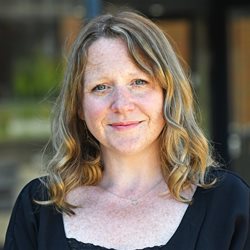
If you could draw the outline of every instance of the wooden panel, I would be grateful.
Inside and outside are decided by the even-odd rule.
[[[179,20],[161,20],[157,22],[157,25],[168,35],[166,36],[170,36],[170,41],[176,50],[177,48],[177,53],[180,54],[183,59],[189,64],[190,64],[190,55],[191,57],[190,44],[191,25],[187,20],[181,19],[177,19]]]
[[[232,18],[229,28],[230,31],[229,36],[230,45],[229,43],[229,73],[230,95],[231,100],[230,104],[230,108],[231,112],[230,121],[237,124],[241,126],[245,126],[250,127],[250,17],[246,17],[236,17]]]

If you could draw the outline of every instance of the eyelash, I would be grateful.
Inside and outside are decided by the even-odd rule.
[[[109,88],[110,88],[108,85],[104,84],[99,84],[93,88],[92,91],[95,91],[100,92],[104,91]],[[105,87],[105,90],[104,88],[100,89],[99,88],[101,87]]]
[[[137,79],[133,81],[132,84],[138,86],[146,85],[148,82],[145,80],[141,79]],[[141,84],[137,85],[139,84],[135,83],[139,81],[144,83],[142,84]]]

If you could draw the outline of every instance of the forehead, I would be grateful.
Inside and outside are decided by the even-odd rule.
[[[100,64],[107,62],[107,60],[114,61],[120,60],[127,57],[130,57],[128,52],[127,47],[124,41],[118,38],[99,38],[99,39],[92,43],[88,49],[87,54],[87,62],[88,66],[97,66]]]
[[[96,74],[99,72],[103,73],[104,72],[110,73],[113,72],[125,71],[129,74],[130,73],[141,71],[130,56],[126,43],[120,38],[100,38],[92,43],[88,49],[87,54],[87,60],[85,72],[85,76],[89,77],[91,75]]]

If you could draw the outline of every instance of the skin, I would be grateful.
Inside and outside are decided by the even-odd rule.
[[[138,189],[138,193],[144,189],[150,188],[161,179],[159,153],[159,143],[158,138],[165,124],[163,116],[163,90],[156,81],[137,67],[130,58],[127,49],[126,45],[121,39],[100,38],[89,47],[88,53],[88,57],[84,79],[84,91],[82,103],[82,112],[81,117],[86,123],[89,130],[100,143],[105,168],[104,177],[102,183],[103,187],[113,189],[113,184],[117,184],[115,190],[124,189],[119,191],[125,193],[125,187],[132,189],[135,193],[135,184]],[[138,183],[143,184],[140,189]]]
[[[148,246],[163,245],[169,240],[176,230],[187,208],[187,204],[178,202],[169,195],[158,195],[169,190],[162,178],[159,155],[160,150],[158,138],[165,124],[163,116],[163,92],[158,83],[139,69],[129,57],[126,46],[122,40],[100,38],[89,47],[88,58],[84,82],[84,91],[80,116],[86,123],[90,131],[100,143],[104,169],[102,181],[97,186],[84,186],[77,188],[69,193],[67,198],[68,202],[80,206],[75,210],[76,216],[64,216],[65,230],[67,237],[105,247],[125,250],[134,249],[141,249]],[[137,205],[132,204],[130,198],[138,201]]]

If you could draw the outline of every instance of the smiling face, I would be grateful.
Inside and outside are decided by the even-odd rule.
[[[141,152],[145,153],[154,151],[159,153],[159,145],[158,138],[164,126],[165,122],[163,116],[163,91],[157,82],[137,67],[129,56],[126,45],[121,39],[109,38],[100,38],[88,48],[88,57],[84,79],[84,92],[83,96],[81,117],[86,123],[89,130],[96,139],[100,142],[102,153],[110,151],[121,154],[137,154]]]

